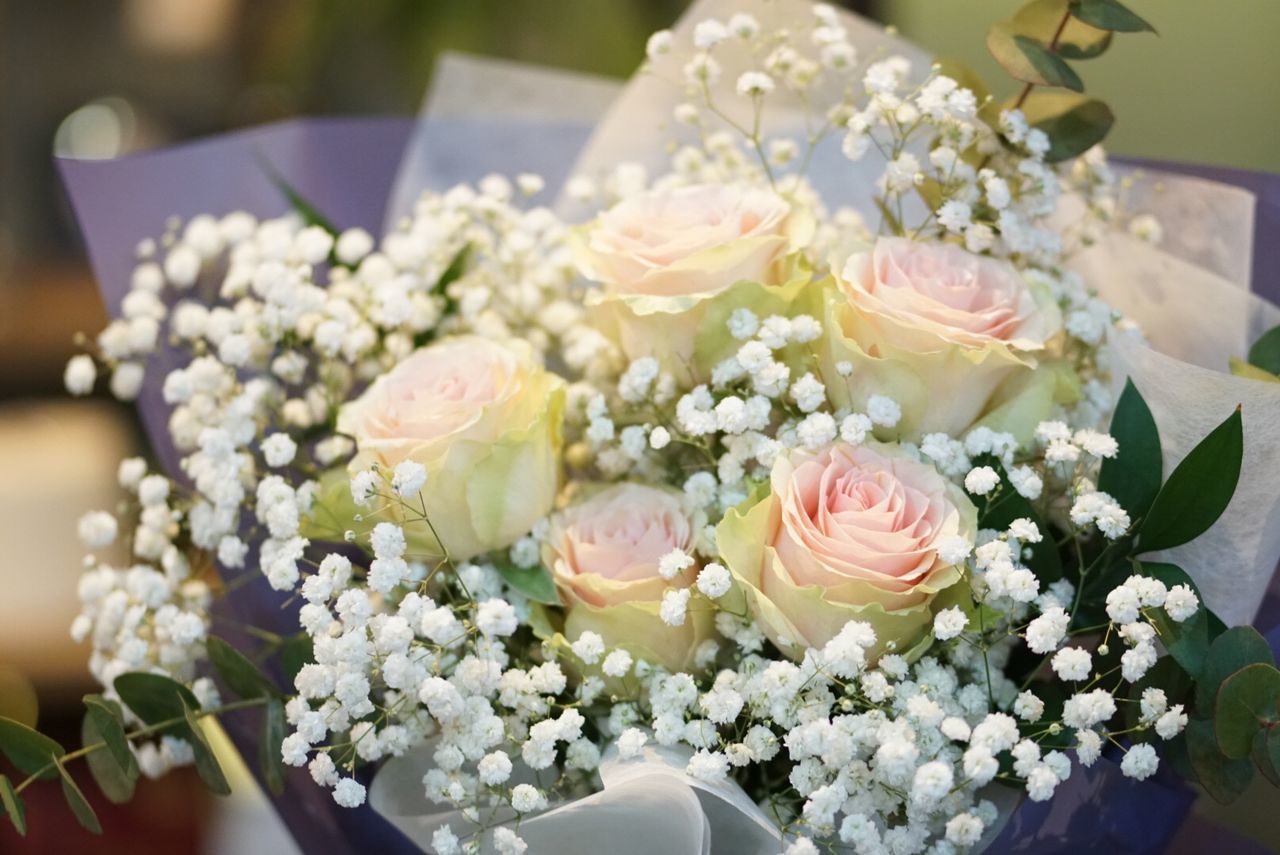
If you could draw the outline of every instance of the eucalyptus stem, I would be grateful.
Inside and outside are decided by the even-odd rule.
[[[59,756],[15,786],[14,793],[20,793],[35,781],[68,761],[89,755],[107,746],[106,741],[99,741]],[[232,702],[208,710],[192,711],[193,717],[198,720],[210,716],[265,705],[269,699],[264,697],[259,697]],[[126,733],[125,739],[131,741],[153,735],[175,725],[186,722],[187,718],[183,716],[163,720]]]

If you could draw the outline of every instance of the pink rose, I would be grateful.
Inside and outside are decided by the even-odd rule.
[[[336,428],[356,441],[357,452],[347,468],[352,475],[375,463],[387,470],[408,459],[427,468],[429,481],[421,495],[429,517],[453,559],[460,560],[511,544],[551,510],[558,486],[564,382],[546,370],[527,343],[466,336],[443,340],[418,350],[374,381],[359,398],[341,407]],[[411,552],[421,555],[441,555],[441,548],[425,524],[409,522],[406,529]],[[325,500],[330,503],[341,490],[326,490]],[[389,513],[398,517],[400,509],[390,502]]]
[[[734,342],[725,329],[722,315],[741,305],[763,315],[784,313],[803,282],[784,289],[790,280],[808,277],[794,262],[791,251],[808,240],[809,215],[768,190],[738,185],[710,184],[651,190],[626,199],[578,232],[577,258],[584,275],[602,286],[587,297],[594,322],[629,359],[651,356],[681,380],[702,381],[714,363],[732,353]]]
[[[911,458],[894,446],[836,444],[818,453],[797,451],[779,458],[771,472],[770,494],[750,508],[730,511],[717,529],[717,543],[730,569],[746,593],[753,612],[768,636],[784,650],[799,655],[805,647],[821,647],[850,620],[864,620],[876,630],[880,651],[890,644],[905,652],[929,630],[934,595],[958,581],[961,573],[943,558],[939,548],[958,536],[971,542],[976,530],[976,510],[961,490],[927,464]]]
[[[766,190],[736,185],[707,184],[653,190],[625,199],[603,215],[587,233],[582,257],[589,276],[619,294],[667,297],[716,293],[743,279],[771,284],[775,277],[774,265],[788,245],[786,226],[790,205],[780,197]]]
[[[1035,372],[1038,357],[1044,357],[1061,328],[1060,311],[1046,287],[1031,284],[1007,262],[974,254],[951,244],[881,237],[870,250],[852,255],[837,278],[837,289],[828,302],[828,364],[847,361],[855,366],[849,384],[831,384],[839,405],[861,407],[869,395],[879,392],[895,398],[904,408],[904,432],[913,436],[936,430],[957,435],[1033,381],[1041,382],[1036,407],[1001,414],[1018,423],[996,425],[1019,433],[1035,414],[1046,415],[1053,398],[1055,372]]]
[[[669,626],[658,616],[663,593],[670,587],[689,587],[697,576],[697,564],[692,564],[669,581],[659,574],[659,562],[675,549],[692,556],[698,531],[705,520],[686,511],[678,491],[626,482],[607,487],[553,516],[544,548],[544,563],[549,567],[566,605],[564,636],[573,642],[586,630],[599,633],[608,647],[623,646],[640,658],[674,671],[687,669],[698,641],[710,635],[710,611],[690,612],[682,626]]]

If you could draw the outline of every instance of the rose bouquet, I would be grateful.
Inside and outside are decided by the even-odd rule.
[[[414,128],[394,187],[377,157],[334,175],[334,161],[403,140],[403,126],[293,127],[110,166],[65,165],[103,283],[128,282],[117,316],[65,375],[73,395],[107,376],[112,393],[141,402],[164,471],[127,459],[119,467],[126,500],[80,519],[78,534],[93,551],[124,541],[122,565],[89,556],[74,632],[104,690],[86,698],[85,747],[74,750],[0,719],[0,749],[27,778],[0,778],[5,813],[25,827],[21,793],[40,778],[60,778],[72,810],[91,829],[98,822],[67,765],[82,756],[107,798],[126,800],[139,776],[190,763],[215,792],[228,788],[205,733],[212,719],[227,726],[310,847],[307,828],[350,828],[317,805],[314,792],[369,821],[350,848],[407,845],[436,852],[955,852],[987,849],[1028,805],[1071,799],[1073,781],[1148,780],[1166,765],[1225,801],[1256,773],[1280,781],[1280,676],[1270,646],[1250,627],[1279,554],[1280,311],[1248,293],[1251,196],[1167,174],[1158,181],[1109,165],[1099,147],[1111,112],[1082,88],[1069,63],[1149,26],[1116,0],[1038,0],[992,30],[989,44],[1019,92],[1000,100],[970,75],[823,3],[699,3],[675,30],[654,34],[644,70],[620,94],[600,83],[453,61]],[[160,221],[193,167],[213,178],[129,262],[103,218]],[[385,194],[390,224],[376,240],[368,229]]]

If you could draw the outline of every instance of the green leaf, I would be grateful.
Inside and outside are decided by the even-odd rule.
[[[195,711],[199,706],[189,705],[183,700],[183,710],[187,727],[186,737],[192,747],[196,769],[201,779],[214,794],[225,796],[231,793],[230,787],[211,747],[202,730]]]
[[[134,779],[138,774],[136,758],[130,748],[124,728],[122,713],[119,706],[115,701],[104,699],[101,695],[91,694],[83,698],[89,716],[93,719],[96,731],[102,741],[106,743],[107,749],[120,767]]]
[[[1276,326],[1262,335],[1250,349],[1248,356],[1248,363],[1267,372],[1274,376],[1280,374],[1280,326]]]
[[[1254,763],[1267,779],[1276,787],[1280,787],[1280,726],[1273,726],[1268,728],[1261,729],[1255,734],[1251,754]]]
[[[1066,59],[1086,59],[1098,56],[1106,50],[1111,40],[1111,32],[1093,27],[1071,16],[1062,27],[1063,18],[1069,15],[1069,0],[1034,0],[1019,9],[1012,18],[1013,29],[1018,33],[1047,44],[1057,35],[1056,52]]]
[[[15,791],[11,782],[6,776],[0,774],[0,804],[20,835],[25,836],[27,829],[25,817],[25,807],[21,799]]]
[[[1110,31],[1129,32],[1157,32],[1149,23],[1116,0],[1071,0],[1070,6],[1072,14],[1075,18],[1091,26]]]
[[[1272,649],[1263,636],[1254,628],[1247,626],[1237,626],[1226,630],[1213,641],[1205,658],[1202,672],[1197,682],[1196,710],[1202,716],[1212,715],[1219,687],[1227,678],[1246,666],[1256,663],[1274,664]]]
[[[1273,665],[1256,663],[1244,667],[1226,679],[1219,688],[1214,713],[1214,726],[1220,750],[1229,758],[1241,759],[1249,757],[1254,737],[1260,728],[1269,727],[1276,722],[1280,708],[1280,672]]]
[[[126,760],[122,762],[112,745],[116,743],[117,736],[109,737],[101,731],[104,726],[109,731],[118,729],[118,740],[125,740],[124,733],[119,721],[105,708],[89,705],[82,723],[82,741],[85,748],[102,742],[107,747],[86,753],[85,758],[92,776],[105,796],[113,803],[120,804],[128,802],[134,794],[135,782],[139,772],[134,756],[128,751],[127,740],[124,744]]]
[[[1223,755],[1218,747],[1212,723],[1201,719],[1192,719],[1186,727],[1187,747],[1192,767],[1198,780],[1212,798],[1223,804],[1231,803],[1243,793],[1253,777],[1253,764],[1247,760],[1231,760]]]
[[[41,779],[47,780],[58,776],[54,766],[55,761],[65,754],[65,749],[54,740],[15,720],[0,716],[0,751],[20,770],[28,775],[37,775]]]
[[[1280,376],[1233,356],[1228,359],[1230,372],[1233,376],[1273,383],[1280,383]]]
[[[186,728],[185,720],[187,707],[198,709],[200,704],[187,687],[165,676],[143,672],[128,672],[116,678],[114,687],[125,705],[139,718],[149,725],[170,722],[161,732],[183,737]]]
[[[1104,102],[1073,93],[1058,91],[1033,91],[1024,102],[1022,109],[1030,124],[1044,132],[1050,138],[1050,147],[1045,156],[1047,162],[1058,162],[1078,156],[1104,139],[1114,123],[1115,116]]]
[[[312,639],[304,631],[285,639],[280,649],[280,660],[288,685],[292,687],[298,673],[304,665],[313,661],[314,656]]]
[[[509,561],[497,561],[494,565],[505,582],[512,588],[534,602],[552,605],[558,605],[561,601],[551,576],[540,563],[529,568],[522,568]]]
[[[1157,495],[1146,518],[1139,523],[1138,552],[1147,552],[1174,547],[1193,540],[1213,525],[1226,508],[1234,494],[1240,472],[1243,450],[1243,434],[1241,413],[1239,408],[1191,450],[1175,469]]]
[[[1130,379],[1126,384],[1117,404],[1108,431],[1117,441],[1119,448],[1117,456],[1103,461],[1098,482],[1098,489],[1109,494],[1135,519],[1145,517],[1161,487],[1163,461],[1159,433],[1153,417],[1145,401]]]
[[[269,791],[275,796],[283,793],[285,786],[284,768],[280,745],[285,737],[286,716],[283,704],[277,699],[272,699],[265,706],[263,724],[263,742],[260,748],[260,759],[263,777]]]
[[[102,830],[95,813],[81,790],[64,766],[61,761],[55,761],[57,772],[61,777],[63,794],[74,815],[82,827],[94,834],[101,834]]]
[[[211,637],[207,641],[207,649],[210,660],[222,681],[240,698],[247,699],[278,696],[279,692],[267,677],[248,659],[221,638]]]
[[[1018,80],[1035,85],[1067,88],[1077,92],[1083,91],[1083,84],[1079,77],[1063,59],[1047,49],[1044,43],[1019,33],[1012,22],[1003,22],[993,25],[989,30],[986,42],[989,52],[1010,75]]]
[[[1173,621],[1163,609],[1151,610],[1150,615],[1161,641],[1175,661],[1194,679],[1200,674],[1212,640],[1220,632],[1211,632],[1212,613],[1204,604],[1197,587],[1186,572],[1175,565],[1163,563],[1143,562],[1136,566],[1139,574],[1158,579],[1168,587],[1184,584],[1190,587],[1202,601],[1199,609],[1190,617],[1181,622]]]
[[[260,154],[258,158],[259,164],[271,182],[288,201],[290,205],[301,217],[308,226],[318,226],[336,237],[339,233],[339,229],[327,218],[308,200],[304,197],[290,184],[273,164]]]

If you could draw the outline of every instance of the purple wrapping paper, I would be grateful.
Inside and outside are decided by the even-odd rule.
[[[58,165],[78,219],[107,309],[115,316],[126,293],[139,239],[159,236],[168,217],[245,210],[262,217],[284,214],[289,207],[262,167],[264,160],[340,228],[360,226],[378,235],[397,180],[419,188],[443,189],[458,180],[475,180],[490,171],[538,171],[547,179],[549,195],[566,177],[566,171],[591,130],[587,126],[433,121],[425,124],[398,118],[294,120],[110,161],[59,160]],[[1101,846],[1114,853],[1160,853],[1172,847],[1193,852],[1206,840],[1235,852],[1250,852],[1249,845],[1218,829],[1184,820],[1196,793],[1166,772],[1142,784],[1122,777],[1116,759],[1105,755],[1091,770],[1077,768],[1049,803],[1022,802],[989,851],[994,854],[1075,852]],[[302,850],[309,853],[416,852],[416,848],[367,806],[353,811],[337,807],[326,790],[313,785],[304,769],[290,769],[286,793],[271,800]],[[1280,303],[1280,279],[1265,274],[1280,268],[1280,176],[1217,168],[1145,162],[1148,166],[1245,186],[1258,195],[1253,290]],[[270,589],[250,561],[244,572],[257,577],[222,600],[216,608],[214,632],[238,644],[250,644],[235,628],[250,623],[285,635],[297,631],[296,609],[282,608],[287,597]],[[137,405],[156,458],[173,478],[184,480],[166,430],[168,410],[160,395],[161,382],[175,355],[161,352],[149,367],[147,383]],[[223,723],[234,743],[256,769],[259,724],[254,713],[238,713]],[[1257,620],[1265,632],[1280,623],[1280,598],[1275,585]],[[430,155],[426,161],[400,164],[410,134],[423,135]],[[1268,638],[1280,650],[1279,626]]]

